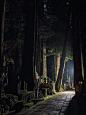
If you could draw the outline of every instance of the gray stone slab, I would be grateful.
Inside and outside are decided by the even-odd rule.
[[[56,105],[59,103],[57,101],[53,101],[52,103],[51,101],[51,104]]]
[[[50,114],[44,113],[40,113],[40,115],[48,115]]]
[[[63,97],[62,100],[65,100],[66,98],[67,97]]]
[[[62,109],[66,109],[65,110],[69,107],[62,107]]]
[[[71,99],[66,99],[66,101],[71,101]]]
[[[46,107],[47,110],[51,110],[51,111],[55,108],[53,107]]]
[[[65,98],[66,99],[62,99],[59,101],[65,101],[67,99]]]
[[[69,105],[69,103],[65,103],[61,106],[66,107],[70,106]]]
[[[51,112],[51,110],[46,110],[46,109],[40,112],[42,113],[40,115],[44,114],[44,113],[49,115]]]
[[[58,105],[63,105],[63,103],[58,103]]]
[[[29,109],[24,112],[21,112],[21,115],[23,113],[24,114],[28,113],[32,113],[36,110],[34,109]]]
[[[28,115],[40,115],[40,112],[33,112],[35,113],[27,114]]]
[[[60,101],[56,104],[62,104]]]
[[[65,115],[65,113],[61,113],[58,115]]]
[[[55,105],[51,105],[53,104],[46,106],[49,107],[55,108]],[[57,105],[56,104],[56,106],[57,106]]]
[[[46,103],[49,104],[50,104],[54,101],[50,101],[48,102]]]
[[[64,104],[69,104],[71,102],[69,101],[65,101]]]
[[[71,99],[71,97],[69,96],[67,96],[67,99]]]
[[[56,111],[61,110],[62,106],[57,106],[53,109]]]
[[[55,107],[61,108],[62,106],[63,105],[58,105]]]
[[[53,102],[58,102],[56,103],[60,102],[57,100],[53,100]]]
[[[62,107],[61,112],[66,112],[67,108],[68,107]]]
[[[49,114],[52,115],[59,115],[60,111],[53,111]]]
[[[48,112],[44,111],[46,112],[41,112],[40,115],[50,115],[50,112]]]
[[[64,103],[65,100],[61,100],[61,101],[58,102],[60,103]]]

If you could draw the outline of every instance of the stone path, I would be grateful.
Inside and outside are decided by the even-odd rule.
[[[32,108],[29,109],[23,112],[21,112],[15,115],[82,115],[76,100],[73,99],[73,98],[75,94],[75,92],[73,91],[67,91],[65,92],[64,92],[54,96],[53,97],[46,100]]]

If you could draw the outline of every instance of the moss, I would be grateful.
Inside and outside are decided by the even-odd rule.
[[[31,102],[29,103],[25,103],[24,106],[27,107],[31,107],[34,103],[35,102]]]
[[[11,111],[7,113],[6,113],[2,115],[12,115],[16,112],[15,111],[16,110]]]
[[[48,77],[44,75],[43,75],[39,78],[42,79],[46,78],[47,80]]]
[[[64,90],[63,84],[60,88],[60,92],[63,92]]]
[[[26,94],[31,94],[35,92],[33,91],[30,91],[26,92]]]
[[[30,94],[35,92],[33,91],[28,91],[20,90],[20,93],[18,94]]]
[[[6,94],[6,98],[11,97],[9,98],[13,97],[17,100],[15,101],[18,101],[18,96],[11,94]]]

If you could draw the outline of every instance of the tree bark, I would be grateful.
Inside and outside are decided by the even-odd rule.
[[[37,44],[36,45],[37,49],[36,56],[36,61],[37,71],[40,77],[43,73],[42,67],[43,69],[42,65],[43,67],[43,62],[42,64],[43,60],[43,54],[41,53],[43,53],[42,49],[43,51],[43,47],[42,43],[43,45],[42,41],[43,42],[40,38],[40,36],[38,32],[37,40]],[[44,12],[44,5],[43,7],[44,3],[43,5],[43,0],[38,0],[37,5],[37,17],[38,15],[37,20],[37,22],[38,28],[41,24],[41,22],[43,18]]]
[[[33,69],[34,70],[36,69],[34,67],[36,66],[36,62],[37,54],[36,55],[37,51],[37,46],[36,48],[37,42],[37,0],[35,0],[35,6],[34,19],[34,38],[33,49],[34,47],[33,56],[33,65],[34,63]],[[35,76],[35,72],[33,71],[33,75]]]
[[[36,61],[37,71],[40,77],[41,75],[41,64],[42,60],[41,55],[42,51],[41,53],[42,45],[42,40],[41,42],[40,38],[38,38],[37,49],[37,54]]]
[[[3,60],[3,47],[4,33],[4,27],[5,13],[5,8],[6,0],[1,0],[0,3],[0,76],[1,78],[2,69],[2,65],[3,63],[2,64]]]
[[[60,53],[58,53],[57,56],[57,63],[56,76],[56,82],[57,80],[59,71],[60,65]]]
[[[57,56],[55,54],[54,57],[54,63],[55,75],[55,81],[56,83],[56,79],[57,67],[57,58],[56,60]]]
[[[79,12],[75,9],[77,9],[77,2],[73,1],[73,5],[72,3],[73,7],[72,5],[73,9],[72,12],[73,10],[73,16],[72,14],[73,18],[73,51],[74,65],[74,80],[75,90],[76,94],[80,92],[79,81],[82,81],[83,80],[82,77],[81,62],[81,57],[80,44],[79,29],[79,18],[77,12]]]
[[[83,59],[82,49],[82,45],[81,47],[81,63],[82,73],[82,77],[84,81],[84,70]]]
[[[35,67],[33,70],[34,65],[33,60],[34,60],[33,55],[34,49],[33,51],[34,46],[33,42],[34,44],[34,22],[35,8],[35,1],[29,0],[29,1],[27,0],[26,5],[26,10],[25,14],[26,16],[26,29],[25,27],[26,31],[26,35],[25,33],[26,37],[25,35],[24,50],[23,54],[22,69],[21,73],[22,87],[23,85],[25,80],[27,83],[27,89],[28,91],[32,91],[34,88],[34,77],[33,73],[35,70],[34,71]]]
[[[84,73],[84,92],[86,95],[86,1],[85,0],[81,0],[83,1],[80,1],[80,6],[81,6],[79,10],[80,19],[81,29],[81,36],[82,50],[83,59]]]
[[[54,60],[55,72],[55,83],[56,83],[58,76],[60,65],[60,53],[59,53],[55,55],[54,56]]]
[[[46,52],[45,44],[43,42],[43,75],[47,76],[47,65],[46,54],[45,56]]]
[[[61,82],[63,75],[64,68],[65,66],[65,62],[67,49],[67,44],[68,38],[70,31],[69,21],[68,19],[67,30],[65,35],[65,39],[63,49],[62,55],[61,62],[58,75],[58,78],[55,85],[56,91],[59,91],[60,89]],[[70,18],[71,20],[71,16],[70,14]]]

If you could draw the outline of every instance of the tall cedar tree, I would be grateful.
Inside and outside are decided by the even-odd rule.
[[[60,90],[61,82],[63,75],[65,64],[66,59],[67,45],[68,39],[70,32],[70,22],[69,24],[71,17],[70,9],[69,8],[68,18],[67,25],[67,29],[66,30],[64,44],[62,54],[61,62],[60,66],[57,80],[55,85],[56,91],[59,91]]]
[[[72,10],[73,14],[72,12],[73,17],[72,21],[73,19],[72,23],[73,21],[72,27],[73,25],[73,51],[74,65],[74,81],[75,89],[76,93],[79,93],[80,88],[79,87],[79,81],[82,81],[82,77],[81,62],[81,58],[80,43],[80,39],[79,35],[80,37],[79,32],[79,18],[78,9],[78,5],[79,1],[77,4],[77,1],[73,1],[72,6]]]
[[[83,58],[84,72],[84,93],[86,93],[86,1],[85,0],[79,1],[81,0],[77,1],[79,2],[78,7],[79,16],[81,27],[81,36],[82,50]]]
[[[4,33],[4,18],[5,10],[5,6],[6,0],[1,0],[0,3],[0,76],[1,78],[2,66],[2,62],[3,48],[3,43],[4,35],[3,37]]]
[[[22,89],[23,87],[24,79],[27,83],[27,89],[28,91],[32,91],[34,87],[34,81],[33,70],[34,72],[33,68],[34,64],[33,63],[33,49],[34,45],[33,47],[34,39],[34,17],[35,13],[34,15],[35,11],[35,1],[31,0],[27,0],[25,6],[26,23],[25,33],[26,31],[25,36],[24,49],[23,56],[22,69],[21,73],[22,85]]]

